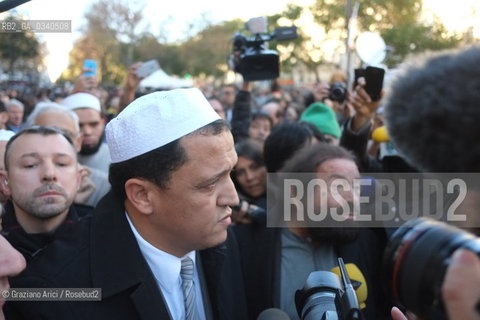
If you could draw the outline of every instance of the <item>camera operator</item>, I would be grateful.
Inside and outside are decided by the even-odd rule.
[[[480,47],[475,46],[468,49],[456,52],[441,53],[409,68],[394,84],[385,108],[387,125],[390,136],[396,147],[406,158],[409,162],[425,172],[479,172],[480,148],[478,144],[480,134],[478,101],[480,100],[480,62]],[[480,260],[474,253],[458,249],[453,255],[441,285],[441,292],[449,319],[480,319],[478,304],[480,300]],[[476,216],[467,216],[467,221],[478,221],[478,204],[471,197],[469,202]],[[472,223],[469,229],[478,235],[478,224]],[[466,197],[478,194],[478,190],[470,190]],[[405,319],[396,314],[396,320]]]
[[[231,128],[235,143],[248,138],[251,138],[263,144],[265,140],[268,136],[273,126],[273,119],[268,114],[261,112],[252,112],[253,105],[251,91],[252,83],[248,81],[243,81],[241,88],[237,93],[233,105],[231,124]]]

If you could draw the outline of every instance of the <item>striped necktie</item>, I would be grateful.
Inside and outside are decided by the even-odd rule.
[[[193,280],[193,262],[191,258],[187,257],[181,261],[181,269],[180,274],[182,281],[182,287],[184,295],[185,313],[185,320],[197,320],[197,312],[195,302],[195,290]]]

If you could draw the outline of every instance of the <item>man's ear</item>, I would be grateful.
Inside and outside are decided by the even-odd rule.
[[[78,153],[80,152],[83,141],[83,135],[80,133],[78,133],[77,137],[74,138],[73,141],[77,154]]]
[[[141,213],[146,215],[150,215],[153,211],[153,205],[151,199],[150,193],[152,193],[153,183],[143,179],[135,178],[131,178],[125,183],[125,187],[126,197],[135,208]]]
[[[76,181],[77,179],[77,193],[82,187],[84,177],[88,176],[90,174],[89,170],[82,165],[78,163],[77,166]]]
[[[8,180],[8,175],[6,171],[2,170],[0,170],[0,192],[4,194],[4,195],[8,197],[11,196],[11,191]]]

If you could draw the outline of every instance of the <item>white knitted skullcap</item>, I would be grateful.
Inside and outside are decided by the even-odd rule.
[[[156,149],[184,136],[220,118],[200,91],[194,87],[187,89],[178,89],[167,91],[155,92],[141,97],[135,100],[106,125],[106,136],[111,156],[111,163],[122,162]]]
[[[88,108],[96,110],[101,113],[101,108],[100,101],[97,97],[93,95],[88,93],[81,92],[70,95],[64,99],[61,103],[66,106],[71,110],[83,108]]]
[[[0,129],[0,141],[9,141],[11,137],[15,135],[15,132],[8,130]]]

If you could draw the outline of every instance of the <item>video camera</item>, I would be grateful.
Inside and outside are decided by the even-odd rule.
[[[395,301],[423,319],[447,319],[441,295],[441,289],[450,258],[454,251],[460,248],[465,248],[480,255],[480,240],[472,234],[441,222],[426,218],[420,218],[409,221],[396,230],[388,242],[384,258],[384,267],[387,272],[387,283]]]
[[[254,37],[248,37],[240,32],[236,33],[233,38],[233,45],[232,52],[228,60],[230,68],[236,72],[240,73],[243,77],[245,81],[253,81],[274,79],[279,76],[279,56],[277,51],[266,49],[266,42],[274,39],[278,41],[291,40],[297,38],[296,27],[277,27],[273,33],[267,35],[267,21],[265,17],[251,18],[246,24],[246,29],[252,33]]]
[[[341,276],[341,280],[335,273],[327,271],[315,271],[310,274],[302,290],[296,290],[295,299],[298,314],[301,320],[359,320],[364,319],[360,309],[355,290],[347,272],[342,258],[338,258],[338,263]]]

